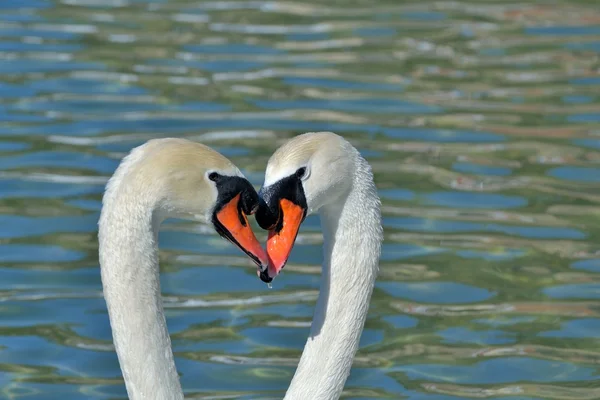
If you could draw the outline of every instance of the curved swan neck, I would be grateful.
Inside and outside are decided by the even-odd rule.
[[[346,197],[342,198],[339,202],[323,207],[320,212],[322,229],[324,236],[324,249],[325,259],[323,264],[321,285],[310,333],[294,377],[286,394],[285,400],[335,400],[340,396],[352,365],[367,314],[371,296],[378,269],[381,243],[383,236],[380,212],[380,203],[370,166],[356,151],[356,166],[351,189]]]
[[[128,175],[128,167],[131,163],[123,162],[110,181],[103,199],[103,207],[99,223],[99,252],[103,290],[107,305],[115,347],[125,382],[129,398],[133,400],[144,399],[179,400],[184,398],[176,369],[162,304],[159,277],[157,233],[161,221],[157,214],[158,195],[150,188],[137,185],[134,177]]]

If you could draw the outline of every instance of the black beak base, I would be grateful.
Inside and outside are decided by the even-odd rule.
[[[237,176],[225,176],[214,173],[215,177],[213,180],[215,181],[218,193],[216,204],[214,211],[215,214],[225,205],[229,203],[237,194],[241,194],[240,203],[241,210],[247,215],[251,215],[255,211],[259,204],[259,198],[255,189],[247,179]]]
[[[280,218],[280,213],[279,202],[275,187],[271,186],[266,189],[262,187],[258,193],[259,199],[259,206],[255,216],[257,222],[262,229],[269,230],[275,227]]]
[[[277,233],[281,230],[283,222],[282,213],[280,206],[280,200],[286,199],[300,206],[306,210],[307,206],[303,186],[300,177],[296,174],[292,174],[267,187],[262,187],[258,193],[259,201],[259,206],[255,216],[257,222],[262,229],[269,230],[273,230]]]

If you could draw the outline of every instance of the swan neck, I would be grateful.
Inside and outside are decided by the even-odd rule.
[[[380,204],[370,167],[364,159],[358,157],[357,167],[349,194],[338,202],[324,207],[320,210],[321,222],[324,238],[324,259],[320,291],[309,336],[292,382],[285,396],[285,400],[311,399],[316,400],[331,400],[339,398],[351,368],[366,318],[378,268],[382,236]]]
[[[162,303],[159,276],[157,234],[161,219],[156,211],[156,197],[146,189],[126,184],[127,180],[117,171],[105,194],[99,225],[99,252],[102,282],[115,346],[129,398],[133,400],[144,399],[181,400],[183,396],[175,364]]]

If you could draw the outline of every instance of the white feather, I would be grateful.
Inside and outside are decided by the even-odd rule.
[[[339,398],[350,371],[366,318],[373,289],[378,270],[381,245],[383,238],[380,209],[380,201],[369,164],[350,143],[341,137],[328,131],[297,136],[278,149],[271,158],[266,170],[265,185],[269,185],[305,166],[311,168],[311,175],[302,183],[310,212],[319,213],[324,237],[324,249],[325,259],[323,264],[320,293],[315,310],[310,333],[295,374],[285,396],[285,400],[335,400]]]

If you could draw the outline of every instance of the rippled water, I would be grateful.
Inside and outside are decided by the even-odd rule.
[[[345,399],[600,399],[600,241],[600,10],[595,1],[509,2],[418,1],[414,2],[350,0],[334,2],[99,0],[1,0],[0,5],[0,381],[2,399],[125,399],[124,387],[112,344],[98,270],[96,226],[104,184],[126,151],[153,137],[178,136],[203,141],[229,156],[258,187],[269,155],[287,138],[306,131],[331,130],[348,137],[372,163],[384,205],[385,240],[379,277],[361,347],[344,394]],[[166,297],[169,324],[184,388],[191,398],[280,399],[291,378],[306,337],[319,284],[322,239],[317,219],[310,217],[304,225],[286,272],[270,291],[256,278],[251,262],[206,226],[180,221],[167,222],[160,236],[163,290]]]

